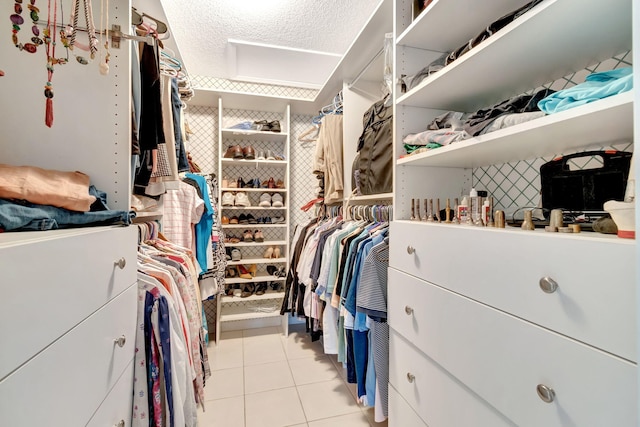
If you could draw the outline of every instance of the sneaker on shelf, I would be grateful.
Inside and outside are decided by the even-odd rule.
[[[252,214],[247,214],[246,217],[249,224],[257,224],[257,220],[256,219]]]
[[[275,120],[268,123],[269,129],[270,131],[275,132],[281,132],[281,128],[280,123],[278,120]]]
[[[252,232],[249,230],[245,230],[243,233],[243,238],[244,242],[252,242],[254,241],[254,237]]]
[[[239,217],[239,224],[249,224],[248,219],[246,214],[241,214]]]
[[[259,150],[257,151],[256,160],[266,160],[265,151],[263,150]]]
[[[242,258],[241,252],[239,249],[235,248],[234,247],[231,251],[231,260],[234,261],[240,261]]]
[[[261,230],[255,230],[254,234],[254,238],[255,242],[260,242],[258,243],[264,242],[264,236]]]
[[[272,206],[275,207],[284,207],[283,198],[281,194],[277,193],[272,196]]]
[[[239,224],[239,218],[236,216],[232,216],[229,221],[229,223],[230,225],[235,224]]]
[[[286,221],[284,217],[282,216],[278,217],[272,218],[272,223],[275,224],[284,224]]]
[[[272,218],[268,216],[267,216],[265,217],[264,218],[264,223],[267,224],[272,224]]]
[[[251,203],[248,196],[246,192],[238,192],[235,197],[235,206],[246,207],[251,207]]]
[[[267,150],[266,153],[266,160],[275,160],[275,157],[272,151],[271,150]]]
[[[272,197],[270,194],[266,193],[262,193],[262,195],[260,197],[259,206],[262,207],[271,207],[272,205]]]
[[[265,221],[264,217],[258,217],[256,221],[257,224],[264,224],[265,222]]]
[[[229,192],[224,192],[222,195],[222,206],[234,206],[236,197],[233,193]]]

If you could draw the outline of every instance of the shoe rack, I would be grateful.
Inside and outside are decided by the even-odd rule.
[[[282,325],[284,332],[288,334],[288,316],[280,315],[286,277],[274,274],[272,268],[288,270],[289,262],[290,218],[289,212],[290,196],[290,106],[274,105],[273,110],[242,110],[226,107],[224,97],[218,99],[219,135],[218,176],[220,181],[218,200],[223,201],[223,194],[230,193],[234,194],[233,205],[220,203],[218,215],[227,239],[226,248],[241,250],[241,260],[227,260],[228,269],[234,270],[234,276],[225,278],[226,288],[235,288],[235,293],[225,294],[218,298],[217,323],[218,332],[223,331]],[[243,122],[279,121],[280,131],[253,129],[237,129],[232,127]],[[236,158],[224,156],[229,147],[239,146],[246,155],[250,146],[254,151],[248,157]],[[264,193],[282,198],[283,206],[268,206],[259,204]],[[237,195],[244,191],[251,206],[246,206],[246,198],[239,206]],[[267,282],[267,290],[258,295],[255,291],[259,284]],[[240,187],[243,183],[247,184],[259,179],[260,187]],[[271,178],[273,183],[282,182],[281,188],[266,188]],[[239,277],[243,271],[250,274],[251,278]],[[255,240],[255,233],[259,230],[262,234]],[[251,105],[251,96],[247,95],[247,104]],[[282,223],[275,218],[285,218]],[[253,223],[246,223],[247,216]],[[276,291],[273,285],[280,285]],[[265,159],[259,157],[262,152]]]

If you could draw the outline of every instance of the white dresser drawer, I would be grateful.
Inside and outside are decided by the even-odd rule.
[[[137,236],[135,227],[99,227],[101,228],[65,230],[41,232],[7,233],[0,235],[0,326],[0,340],[2,347],[0,354],[0,380],[59,337],[68,331],[136,281],[136,246]],[[122,269],[113,263],[123,258],[127,265]]]
[[[390,330],[390,358],[389,379],[390,383],[429,426],[440,427],[487,427],[511,427],[515,425],[499,412],[431,359],[419,351],[393,330]],[[404,424],[390,424],[394,426],[404,426]]]
[[[132,361],[127,367],[109,394],[87,424],[87,427],[131,427],[131,422],[133,395],[133,386],[134,366]]]
[[[636,426],[637,394],[637,369],[636,365],[466,298],[403,273],[389,269],[389,326],[404,337],[517,425],[537,427],[542,426]],[[552,403],[545,403],[537,395],[537,385],[549,386],[555,390],[557,397]]]
[[[137,283],[127,290],[62,337],[41,353],[0,382],[0,426],[25,427],[37,426],[60,427],[80,426],[85,425],[134,357],[137,308]],[[121,348],[114,340],[124,336],[126,341]]]
[[[494,307],[633,361],[637,361],[635,262],[635,242],[615,237],[582,233],[576,236],[541,231],[531,232],[519,230],[489,230],[475,227],[403,222],[392,222],[391,231],[395,241],[403,243],[391,245],[390,266]],[[551,277],[559,285],[555,292],[547,293],[542,290],[539,279]],[[408,254],[408,245],[415,249],[415,253]]]
[[[392,427],[428,427],[395,389],[391,384],[389,387],[389,414],[388,425]]]

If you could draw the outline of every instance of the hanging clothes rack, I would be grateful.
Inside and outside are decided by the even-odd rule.
[[[367,71],[378,58],[378,57],[384,53],[384,47],[383,47],[374,55],[364,67],[356,76],[351,83],[350,82],[347,86],[350,90],[357,82]]]

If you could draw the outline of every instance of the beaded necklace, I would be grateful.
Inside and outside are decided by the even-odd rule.
[[[29,0],[27,7],[30,11],[30,16],[33,23],[32,30],[33,36],[31,39],[31,43],[19,43],[18,34],[21,28],[20,27],[24,22],[22,15],[23,9],[22,4],[23,0],[15,0],[14,9],[15,13],[10,16],[10,19],[12,23],[12,42],[19,50],[28,52],[29,53],[36,53],[38,46],[43,44],[43,41],[40,37],[40,31],[37,25],[39,18],[39,10],[35,5],[36,0]]]
[[[75,47],[90,52],[90,58],[93,60],[98,49],[99,42],[96,36],[95,26],[93,17],[91,0],[82,0],[86,25],[89,41],[88,45],[81,44],[76,39],[78,27],[78,18],[80,11],[80,0],[73,0],[71,11],[70,23],[65,29],[65,31],[61,31],[61,40],[64,46],[70,50],[80,64],[86,65],[90,62],[84,56],[78,55],[73,51]]]
[[[57,30],[56,32],[57,18],[58,0],[54,0],[53,7],[53,15],[51,9],[52,0],[48,0],[48,10],[47,27],[43,30],[44,38],[44,43],[46,47],[47,63],[47,81],[44,88],[44,93],[46,101],[45,123],[47,127],[52,127],[54,118],[53,113],[53,99],[54,95],[52,81],[54,70],[54,66],[58,64],[62,65],[68,62],[67,58],[55,58]]]

